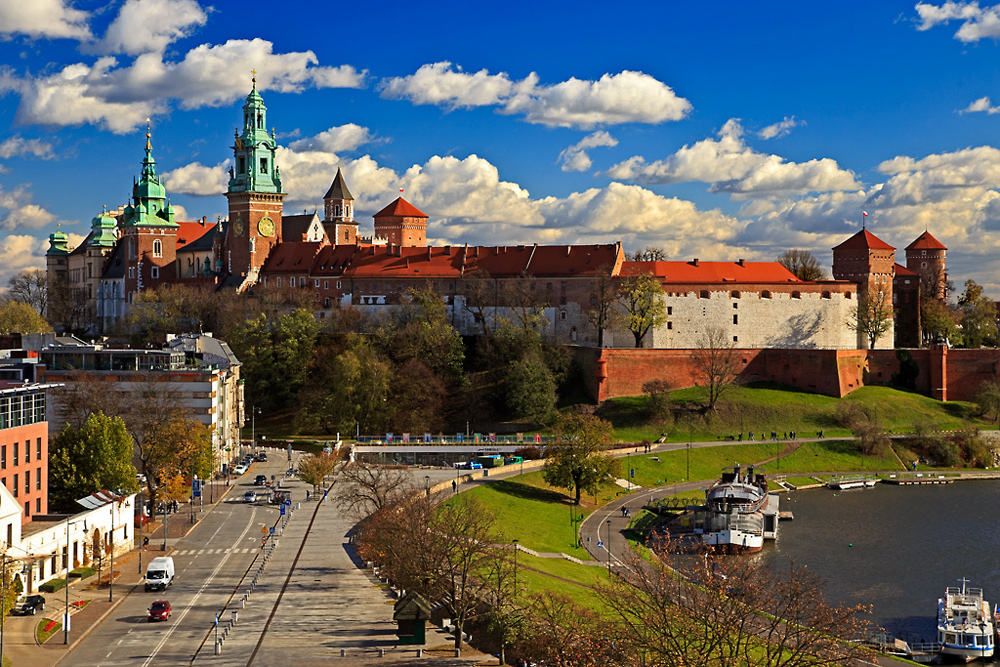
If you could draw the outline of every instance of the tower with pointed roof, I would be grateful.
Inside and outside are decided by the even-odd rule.
[[[895,273],[895,248],[877,237],[866,229],[863,229],[833,249],[833,261],[832,272],[835,280],[848,280],[858,284],[858,299],[867,298],[888,306],[890,322],[889,328],[877,342],[876,348],[892,348],[894,339],[892,318],[893,296],[893,277]],[[858,329],[858,348],[868,347],[864,333]]]
[[[418,246],[427,246],[426,235],[428,216],[400,196],[374,216],[374,228],[376,237],[385,238],[390,245],[396,245],[405,247]]]
[[[236,132],[233,146],[234,166],[230,168],[230,178],[226,194],[229,204],[229,220],[224,261],[226,273],[247,282],[255,282],[260,269],[273,246],[281,242],[281,224],[284,194],[282,188],[279,169],[274,160],[277,146],[273,128],[269,136],[266,123],[266,108],[256,88],[256,77],[254,72],[253,85],[243,107],[243,130]]]
[[[178,223],[174,219],[174,211],[167,197],[165,188],[156,171],[156,164],[152,154],[151,134],[147,124],[145,151],[140,178],[134,183],[131,201],[124,209],[121,226],[121,241],[124,245],[124,276],[123,280],[124,298],[130,304],[141,291],[155,287],[173,278]],[[95,232],[100,228],[103,236],[104,224],[95,221]]]
[[[906,248],[906,267],[919,274],[922,286],[922,293],[926,297],[942,300],[947,299],[947,276],[946,259],[947,247],[926,230]]]
[[[330,187],[324,197],[324,218],[323,223],[330,241],[335,245],[356,245],[358,241],[358,225],[353,216],[354,199],[346,184],[340,166]]]

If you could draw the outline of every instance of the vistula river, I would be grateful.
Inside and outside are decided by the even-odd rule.
[[[967,578],[970,586],[982,588],[991,608],[1000,602],[1000,481],[962,481],[947,485],[895,486],[879,484],[872,488],[836,492],[820,489],[781,494],[781,509],[794,513],[794,520],[782,522],[777,541],[765,543],[763,558],[791,560],[823,578],[823,592],[829,602],[873,605],[871,620],[900,638],[934,640],[937,600],[948,586],[961,586],[960,578]]]

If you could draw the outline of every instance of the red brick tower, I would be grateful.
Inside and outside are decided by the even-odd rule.
[[[426,233],[428,216],[401,197],[399,197],[386,207],[374,215],[375,236],[379,238],[385,238],[389,244],[403,246],[427,246]]]
[[[890,321],[892,319],[893,293],[892,287],[895,270],[895,248],[881,240],[865,228],[833,249],[833,277],[837,280],[849,280],[858,284],[858,299],[868,298],[869,302],[876,303],[888,308]],[[878,347],[892,347],[894,336],[893,327],[891,323],[888,330],[878,341]],[[859,347],[866,347],[867,340],[863,333],[858,331]]]
[[[906,267],[920,275],[923,295],[941,300],[947,298],[946,246],[939,241],[926,230],[905,249],[906,257]]]

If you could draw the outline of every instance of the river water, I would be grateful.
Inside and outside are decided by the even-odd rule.
[[[946,485],[905,487],[879,484],[872,488],[836,492],[820,489],[781,494],[781,509],[794,513],[794,520],[782,522],[777,540],[766,544],[762,555],[773,562],[791,560],[823,578],[823,590],[829,602],[873,605],[871,620],[903,639],[934,639],[937,600],[948,586],[961,586],[960,578],[966,577],[970,586],[981,588],[992,607],[1000,598],[1000,481],[964,481]]]

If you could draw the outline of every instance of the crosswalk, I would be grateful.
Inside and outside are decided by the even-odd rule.
[[[216,549],[183,549],[172,552],[171,556],[190,556],[211,555],[234,554],[247,554],[253,552],[259,551],[259,548],[218,548]]]

